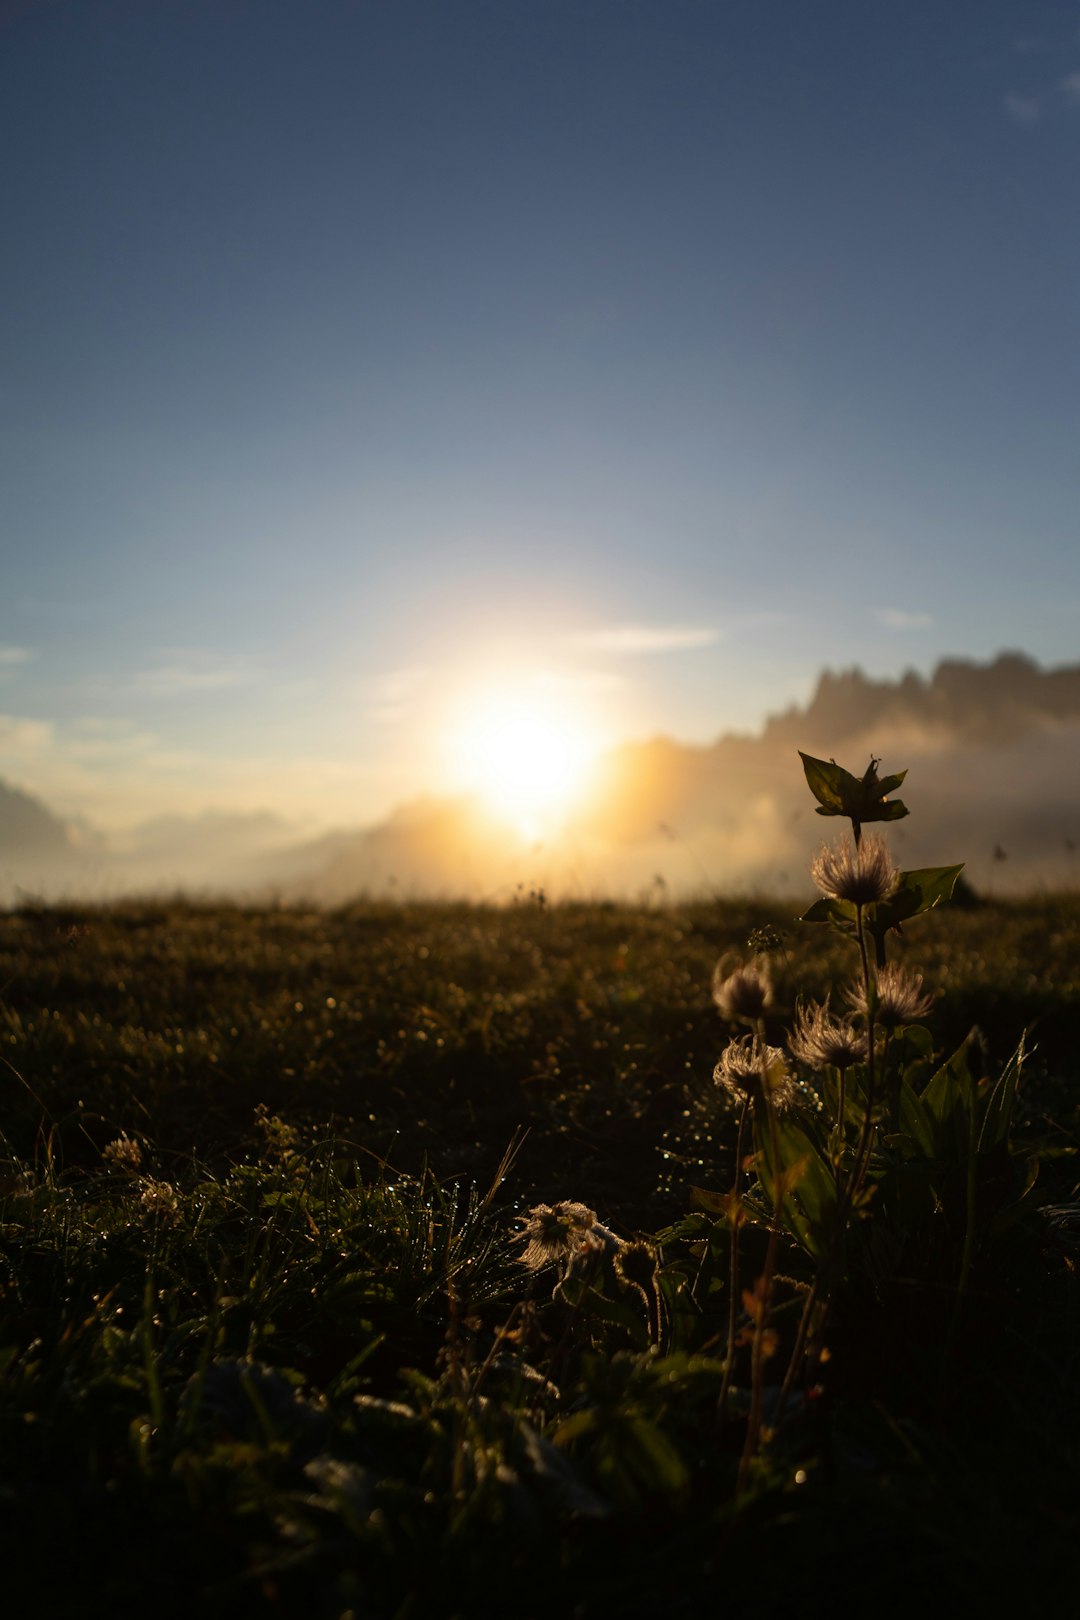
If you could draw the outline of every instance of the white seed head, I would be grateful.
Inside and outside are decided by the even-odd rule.
[[[883,839],[875,834],[864,834],[857,846],[850,837],[837,846],[823,846],[813,861],[811,870],[814,881],[826,897],[850,902],[858,906],[877,903],[890,897],[897,888],[900,874]]]
[[[755,1022],[764,1016],[774,1001],[771,977],[765,964],[740,966],[728,973],[724,971],[726,959],[722,959],[714,972],[712,988],[713,998],[723,1017],[730,1021]]]
[[[897,963],[888,963],[878,969],[876,982],[875,1023],[888,1031],[914,1023],[932,1011],[933,997],[923,993],[923,975],[911,973]],[[864,1018],[867,1013],[865,988],[857,981],[846,993],[849,1005]]]
[[[776,1110],[782,1111],[793,1104],[798,1094],[788,1072],[783,1050],[769,1045],[762,1046],[757,1037],[749,1035],[729,1042],[714,1070],[714,1082],[740,1101],[748,1098],[754,1105],[765,1096]]]
[[[865,1035],[854,1027],[850,1017],[836,1019],[829,1013],[828,997],[825,1002],[800,1008],[788,1041],[789,1050],[797,1060],[816,1070],[826,1067],[834,1067],[843,1071],[866,1056],[867,1047]]]
[[[596,1212],[579,1202],[563,1201],[553,1206],[539,1203],[518,1219],[523,1223],[527,1247],[519,1258],[530,1270],[538,1270],[551,1263],[569,1263],[577,1253],[592,1251],[594,1234],[606,1234],[607,1230],[598,1224]],[[604,1248],[604,1238],[599,1237],[599,1247]]]

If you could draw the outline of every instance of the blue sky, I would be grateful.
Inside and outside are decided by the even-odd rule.
[[[1052,665],[1080,657],[1080,4],[765,0],[348,0],[23,1],[0,21],[0,142],[6,247],[0,259],[0,520],[5,562],[0,611],[0,775],[110,824],[165,810],[273,805],[317,821],[369,820],[410,793],[451,784],[453,716],[484,693],[538,687],[601,740],[666,733],[702,741],[806,697],[822,664],[886,674],[1015,646]]]

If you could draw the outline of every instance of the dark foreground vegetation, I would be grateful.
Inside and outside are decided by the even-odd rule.
[[[944,1061],[975,1122],[964,1137],[959,1102],[926,1137],[882,1120],[838,1248],[808,1188],[839,1186],[865,1140],[858,1123],[829,1160],[830,1079],[792,1061],[802,1155],[769,1203],[748,1165],[744,1208],[732,1200],[738,1105],[712,1071],[731,1034],[709,990],[718,956],[766,948],[773,977],[764,1038],[782,1047],[799,998],[820,998],[852,974],[851,941],[794,919],[801,905],[705,904],[684,908],[361,906],[331,914],[162,906],[64,912],[26,908],[0,919],[0,1227],[0,1522],[11,1614],[403,1616],[803,1615],[1072,1612],[1080,1522],[1080,1326],[1075,1269],[1080,1253],[1080,907],[1075,899],[942,907],[911,923],[897,949],[939,998],[908,1054],[916,1093]],[[1028,1047],[1005,1140],[985,1114],[1025,1029]],[[742,1266],[729,1388],[720,1399],[728,1339],[732,1211]],[[797,1365],[790,1359],[810,1287],[826,1273],[830,1291]],[[539,1251],[528,1269],[521,1217],[542,1204]],[[748,1449],[757,1357],[760,1435]],[[772,1265],[766,1311],[753,1290]]]

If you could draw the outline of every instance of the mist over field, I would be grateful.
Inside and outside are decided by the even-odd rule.
[[[908,867],[965,862],[968,879],[980,893],[1008,894],[1075,887],[1080,879],[1080,666],[1044,670],[1020,654],[1004,654],[990,664],[943,661],[928,680],[910,672],[897,682],[870,680],[856,669],[822,674],[809,705],[774,716],[755,735],[725,735],[701,748],[662,736],[617,747],[597,758],[576,801],[544,829],[523,828],[480,793],[417,797],[371,825],[358,805],[355,824],[306,839],[270,806],[249,814],[208,813],[154,819],[120,838],[61,821],[29,792],[7,787],[0,798],[0,883],[6,904],[25,897],[108,899],[141,892],[341,904],[360,895],[512,901],[541,889],[552,899],[614,898],[662,900],[710,894],[799,896],[807,887],[808,858],[837,828],[815,816],[797,750],[836,760],[858,774],[876,756],[886,771],[908,770],[901,796],[912,814],[887,830],[897,860]]]

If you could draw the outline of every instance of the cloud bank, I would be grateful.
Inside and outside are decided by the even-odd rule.
[[[599,762],[589,791],[559,827],[529,839],[475,796],[416,799],[377,824],[305,840],[281,813],[161,816],[117,841],[72,829],[41,806],[0,798],[0,892],[81,893],[107,897],[146,889],[209,892],[338,904],[362,894],[504,901],[541,886],[554,898],[693,896],[712,893],[806,896],[810,858],[822,843],[843,833],[842,822],[818,818],[799,763],[798,749],[862,771],[871,755],[882,759],[884,771],[908,770],[902,794],[912,814],[887,829],[895,855],[906,868],[964,861],[976,890],[1000,893],[1080,887],[1080,666],[1044,671],[1022,655],[1005,654],[987,666],[946,660],[928,681],[911,672],[898,681],[873,681],[857,670],[822,674],[811,702],[771,718],[757,736],[724,736],[705,748],[660,738],[615,748]],[[0,746],[17,738],[27,759],[50,740],[30,722],[0,721]],[[89,728],[84,743],[134,748],[143,741]],[[33,848],[21,846],[19,828],[33,830]]]

